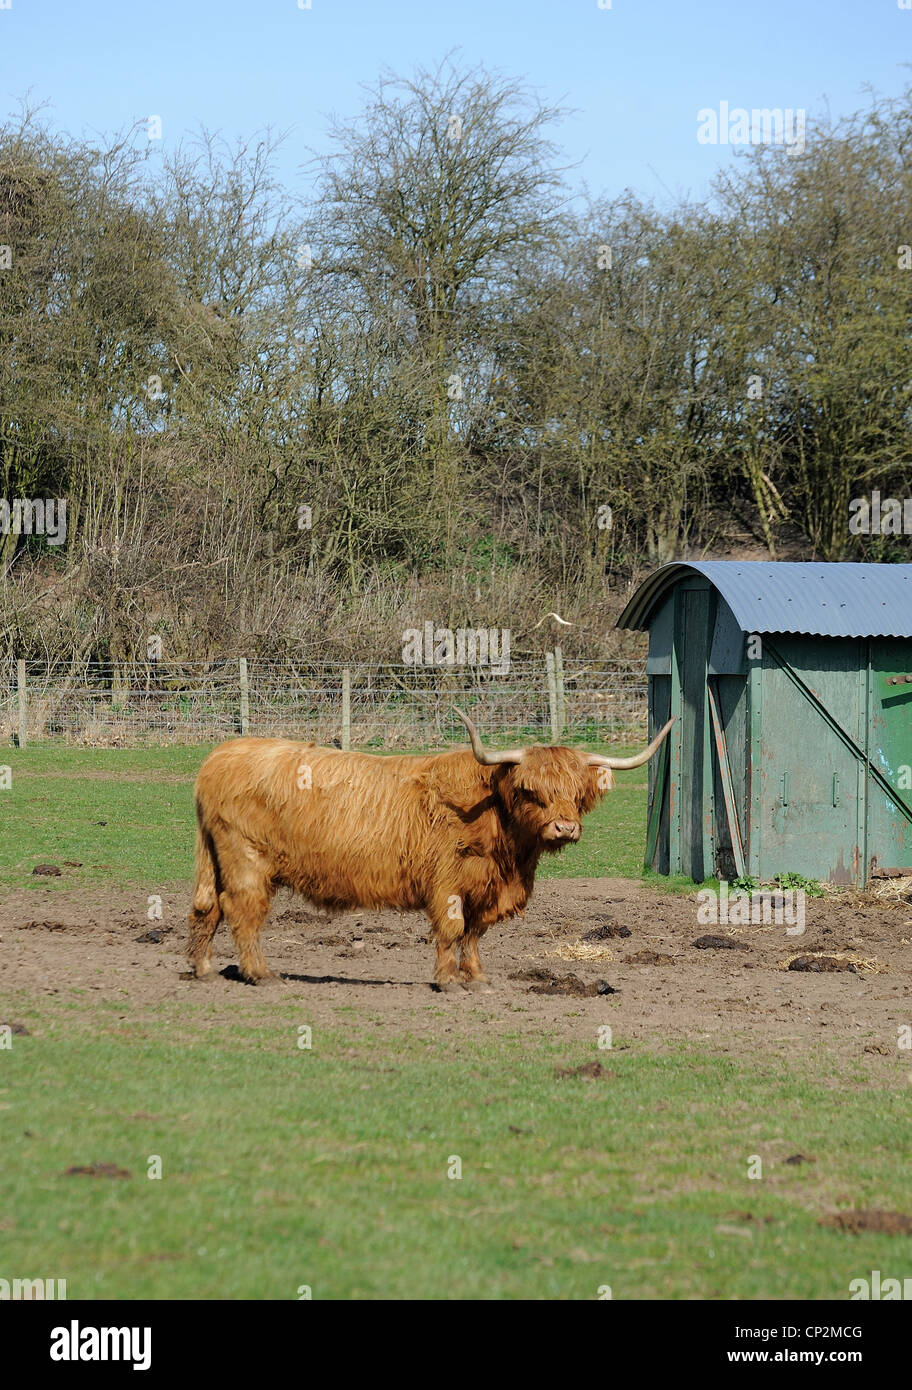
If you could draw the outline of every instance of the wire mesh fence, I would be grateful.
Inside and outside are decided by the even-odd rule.
[[[383,663],[304,663],[227,659],[209,662],[84,663],[66,666],[39,662],[6,662],[0,669],[0,739],[7,742],[62,743],[99,747],[207,743],[240,734],[290,737],[355,748],[423,748],[465,743],[465,730],[453,712],[456,705],[470,713],[485,739],[611,743],[640,741],[646,731],[646,678],[642,662],[595,659],[565,670],[550,654],[548,661],[514,661],[505,675],[484,667],[436,667]]]

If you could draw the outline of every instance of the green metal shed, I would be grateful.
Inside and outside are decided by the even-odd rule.
[[[630,599],[617,626],[649,630],[648,672],[650,735],[673,714],[678,720],[650,769],[646,863],[660,873],[684,873],[696,880],[750,875],[764,883],[787,871],[842,884],[866,884],[870,878],[912,869],[912,564],[717,562],[673,562],[654,572]]]

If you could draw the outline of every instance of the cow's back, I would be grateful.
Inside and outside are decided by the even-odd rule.
[[[313,902],[329,907],[389,905],[404,909],[425,907],[429,881],[448,838],[447,814],[436,792],[445,760],[457,781],[472,778],[471,754],[381,756],[346,752],[288,740],[244,738],[221,744],[204,762],[195,786],[200,825],[212,838],[222,877],[230,876],[232,864],[244,864],[255,858],[274,882],[289,884]]]

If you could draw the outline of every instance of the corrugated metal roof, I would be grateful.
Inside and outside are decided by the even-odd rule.
[[[760,633],[790,632],[839,637],[888,636],[912,638],[912,565],[842,562],[819,563],[708,561],[704,562],[672,562],[655,571],[633,595],[617,622],[619,628],[646,628],[658,603],[664,599],[671,587],[692,572],[705,576],[724,598],[744,631]]]

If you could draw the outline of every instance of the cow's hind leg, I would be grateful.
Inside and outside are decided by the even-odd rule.
[[[210,973],[212,968],[211,957],[211,945],[216,930],[222,918],[222,909],[217,901],[207,908],[198,908],[195,904],[190,913],[188,954],[191,970],[197,979],[205,979]]]
[[[264,979],[276,977],[267,965],[259,944],[260,933],[271,904],[272,895],[265,887],[259,890],[247,889],[224,892],[221,896],[222,908],[229,922],[238,957],[239,970],[244,979],[254,984]]]
[[[205,979],[211,972],[211,945],[216,930],[222,918],[222,911],[219,901],[219,882],[218,867],[211,837],[200,824],[197,832],[196,851],[196,876],[189,922],[188,957],[192,973],[198,979]]]

